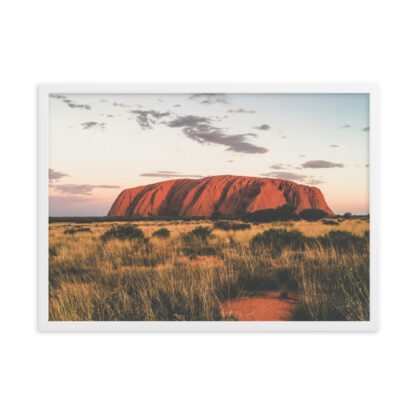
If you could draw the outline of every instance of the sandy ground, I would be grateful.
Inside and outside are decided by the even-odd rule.
[[[291,320],[297,301],[295,293],[289,293],[288,298],[284,299],[280,298],[280,291],[258,291],[246,297],[227,301],[222,304],[222,312],[223,316],[235,316],[241,321],[282,321]]]

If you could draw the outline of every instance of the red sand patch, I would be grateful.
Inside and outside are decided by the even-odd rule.
[[[260,291],[254,293],[250,296],[235,299],[224,302],[221,307],[223,316],[235,316],[241,321],[284,321],[291,320],[297,304],[297,298],[295,293],[289,293],[289,299],[282,299],[279,297],[281,292],[277,291]]]

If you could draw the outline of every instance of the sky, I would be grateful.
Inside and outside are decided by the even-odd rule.
[[[49,202],[50,216],[105,216],[122,189],[178,178],[199,178],[223,174],[262,177],[278,178],[320,188],[328,204],[335,213],[367,214],[369,210],[368,177],[369,112],[369,94],[199,94],[50,94],[49,103]]]

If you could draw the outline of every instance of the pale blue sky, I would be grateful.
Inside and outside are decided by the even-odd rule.
[[[105,215],[114,200],[122,189],[174,178],[208,176],[226,174],[252,176],[275,177],[321,188],[330,207],[337,213],[351,212],[359,214],[368,213],[368,148],[369,102],[368,94],[230,94],[224,95],[154,94],[58,94],[50,97],[50,151],[49,166],[51,170],[50,193],[50,215]]]

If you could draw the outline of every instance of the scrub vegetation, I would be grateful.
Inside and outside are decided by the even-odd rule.
[[[49,320],[70,321],[202,320],[206,321],[238,319],[238,316],[224,315],[222,307],[224,302],[253,296],[260,291],[279,291],[281,299],[296,298],[296,307],[290,319],[326,321],[343,320],[360,321],[369,319],[369,222],[354,218],[319,219],[319,213],[311,212],[307,220],[292,219],[294,214],[287,209],[277,212],[264,212],[248,219],[250,223],[232,219],[162,220],[118,222],[90,221],[87,229],[72,222],[51,222],[49,229]]]

